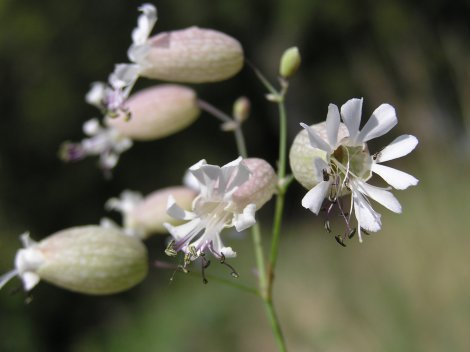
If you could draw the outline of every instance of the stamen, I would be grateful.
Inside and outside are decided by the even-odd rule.
[[[237,271],[229,264],[225,262],[225,258],[226,259],[223,253],[220,253],[220,263],[228,267],[231,271],[231,276],[235,278],[239,278],[239,275]]]
[[[324,222],[324,226],[327,232],[330,233],[331,233],[331,229],[329,220],[327,220]]]
[[[346,247],[346,244],[344,242],[342,237],[338,235],[337,236],[336,234],[335,239],[337,242],[339,244],[344,247]]]
[[[205,258],[205,253],[201,254],[201,270],[203,282],[203,284],[207,284],[208,282],[208,281],[205,274],[205,268],[206,270],[209,266],[211,262]]]
[[[177,255],[177,251],[176,251],[174,246],[175,244],[175,240],[171,240],[171,242],[170,242],[165,250],[165,254],[168,256],[169,256],[173,257]]]
[[[349,232],[348,237],[349,239],[353,238],[356,232],[356,228],[354,228]]]

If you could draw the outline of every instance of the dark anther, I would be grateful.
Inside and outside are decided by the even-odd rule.
[[[362,228],[361,227],[361,232],[365,234],[366,235],[370,236],[370,233],[365,230]]]
[[[356,232],[356,228],[354,228],[349,232],[348,237],[350,240],[353,236],[354,238],[354,236]]]
[[[344,247],[346,247],[346,245],[343,240],[341,236],[337,235],[336,234],[335,239],[337,242],[339,244]]]
[[[326,169],[323,169],[322,171],[323,177],[323,181],[329,181],[329,175]]]
[[[324,222],[324,226],[327,232],[330,233],[331,233],[331,229],[329,220],[327,220]]]
[[[237,278],[239,277],[239,275],[237,271],[229,264],[225,262],[225,258],[226,259],[223,253],[219,254],[221,255],[220,259],[220,263],[228,267],[231,271],[231,273],[232,277]]]

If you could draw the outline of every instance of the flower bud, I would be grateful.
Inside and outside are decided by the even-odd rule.
[[[227,79],[239,72],[243,65],[243,49],[237,40],[223,33],[214,30],[191,27],[186,29],[160,33],[148,40],[148,49],[138,63],[142,68],[140,75],[149,78],[176,82],[193,83],[215,82]]]
[[[284,52],[281,58],[279,70],[280,76],[284,78],[288,78],[296,73],[301,63],[301,57],[299,51],[297,47],[291,47]]]
[[[131,96],[125,104],[128,114],[122,113],[117,118],[107,118],[106,123],[120,132],[121,135],[135,140],[145,141],[161,138],[177,132],[185,128],[195,121],[200,112],[197,102],[197,97],[194,91],[190,88],[178,85],[160,85],[145,89]],[[131,119],[127,118],[130,113]]]
[[[26,248],[18,250],[15,260],[16,269],[5,275],[9,278],[18,275],[22,279],[26,290],[32,289],[41,279],[57,286],[80,293],[100,295],[116,293],[130,288],[142,281],[147,273],[147,251],[141,241],[124,235],[121,231],[92,225],[71,228],[57,232],[37,243],[29,239],[28,234],[21,237]],[[4,284],[7,280],[1,280]]]
[[[119,199],[114,198],[109,200],[106,204],[107,208],[120,211],[123,215],[123,225],[126,233],[145,239],[154,234],[169,234],[163,224],[168,222],[172,225],[180,225],[182,221],[170,217],[167,213],[167,205],[169,196],[172,195],[175,200],[184,209],[190,209],[193,201],[197,194],[197,192],[189,188],[181,186],[175,186],[162,189],[151,193],[144,198],[136,192],[124,191]]]
[[[243,96],[242,96],[235,101],[233,108],[233,116],[236,121],[240,122],[240,123],[245,121],[249,116],[250,112],[250,101],[247,97]]]
[[[314,148],[311,145],[309,140],[308,133],[305,129],[302,129],[295,138],[291,147],[289,157],[291,170],[295,178],[301,185],[307,189],[311,189],[321,181],[322,170],[316,170],[314,161],[316,158],[320,158],[326,161],[326,152],[320,149]],[[327,139],[326,122],[322,122],[311,126],[319,136],[320,136],[326,141]],[[339,127],[338,136],[338,141],[348,136],[348,131],[345,125],[342,122]]]
[[[256,158],[248,158],[243,160],[243,164],[248,168],[251,174],[249,179],[240,186],[233,195],[233,200],[238,209],[242,209],[249,204],[256,204],[256,209],[260,209],[266,202],[270,200],[276,189],[277,181],[277,176],[274,170],[269,163],[262,159]]]

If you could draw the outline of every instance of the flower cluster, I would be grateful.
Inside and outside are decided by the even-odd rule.
[[[401,213],[401,205],[391,192],[391,188],[402,190],[419,183],[414,176],[381,164],[411,153],[418,143],[415,136],[402,135],[376,154],[369,153],[367,142],[388,133],[397,123],[396,110],[389,104],[380,105],[361,129],[362,99],[351,99],[339,108],[330,103],[325,122],[311,126],[302,123],[303,130],[294,139],[289,156],[293,177],[286,175],[287,127],[284,105],[290,78],[299,70],[301,59],[298,47],[289,48],[281,57],[279,69],[280,90],[276,90],[256,68],[256,73],[269,92],[266,99],[279,105],[281,125],[278,174],[264,159],[248,158],[241,126],[250,114],[250,101],[244,96],[235,101],[232,117],[197,97],[196,90],[179,84],[222,81],[238,73],[244,64],[243,49],[237,40],[221,32],[195,27],[161,33],[150,37],[157,18],[157,10],[152,4],[139,6],[140,15],[132,35],[132,43],[127,52],[130,63],[118,63],[106,83],[94,82],[85,100],[99,109],[103,117],[89,120],[82,126],[86,137],[80,142],[63,144],[60,153],[63,160],[70,161],[80,160],[90,155],[98,156],[101,169],[108,175],[117,164],[121,154],[130,148],[135,141],[150,141],[169,136],[190,126],[204,110],[221,120],[223,132],[234,132],[240,157],[222,166],[208,164],[204,159],[189,168],[183,186],[178,185],[157,190],[145,196],[133,191],[124,191],[119,198],[111,198],[104,207],[122,213],[122,225],[104,218],[99,226],[93,225],[69,228],[53,234],[38,242],[32,241],[27,234],[21,236],[24,247],[16,252],[15,269],[0,277],[0,289],[14,277],[20,277],[27,292],[42,280],[73,291],[89,294],[109,294],[125,290],[139,283],[147,274],[147,251],[142,241],[155,234],[169,234],[171,238],[165,252],[171,258],[182,252],[182,265],[172,265],[186,273],[191,262],[200,261],[203,278],[206,283],[204,271],[210,263],[208,255],[231,268],[233,277],[238,275],[226,259],[236,257],[237,253],[223,241],[223,230],[231,227],[240,233],[256,224],[255,213],[277,193],[269,271],[264,268],[264,258],[259,231],[253,231],[259,279],[262,295],[269,304],[279,241],[284,197],[290,183],[294,178],[308,190],[301,202],[302,206],[317,215],[324,209],[327,215],[325,226],[330,231],[329,215],[337,209],[346,222],[346,231],[335,238],[341,245],[356,232],[362,243],[362,234],[381,230],[381,215],[372,208],[370,198],[395,213]],[[131,94],[138,77],[168,81],[174,83],[156,85]],[[380,187],[368,183],[375,173],[390,186]],[[343,197],[350,197],[350,205],[343,204]],[[356,218],[357,226],[352,225],[352,213]]]

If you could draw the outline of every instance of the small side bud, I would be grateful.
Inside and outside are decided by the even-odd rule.
[[[108,118],[106,122],[120,132],[120,134],[131,139],[143,141],[152,140],[168,136],[185,128],[194,122],[200,114],[196,94],[193,90],[187,87],[178,85],[160,85],[145,89],[134,94],[126,101],[126,108],[129,113],[121,113],[115,118]],[[130,113],[131,118],[128,117]]]
[[[250,100],[246,97],[243,96],[238,98],[235,102],[233,106],[233,115],[234,119],[240,123],[244,122],[249,117],[251,108]]]
[[[142,69],[140,75],[144,77],[182,83],[195,83],[216,82],[230,78],[240,71],[243,66],[244,59],[243,48],[237,40],[225,34],[214,30],[192,27],[185,29],[161,33],[148,39],[148,46],[144,55],[138,59]]]
[[[297,71],[301,63],[301,57],[299,51],[297,47],[291,47],[284,52],[281,58],[280,64],[279,71],[280,76],[284,78],[289,78],[294,75]]]
[[[10,279],[15,276],[19,276],[23,282],[25,290],[31,290],[39,281],[43,280],[60,287],[80,293],[98,295],[118,293],[134,286],[144,279],[148,271],[147,260],[147,250],[140,240],[126,236],[119,230],[91,225],[71,228],[57,232],[39,242],[31,241],[27,234],[22,236],[22,240],[25,247],[17,252],[15,260],[15,270],[5,275]],[[7,282],[1,279],[0,288]]]

